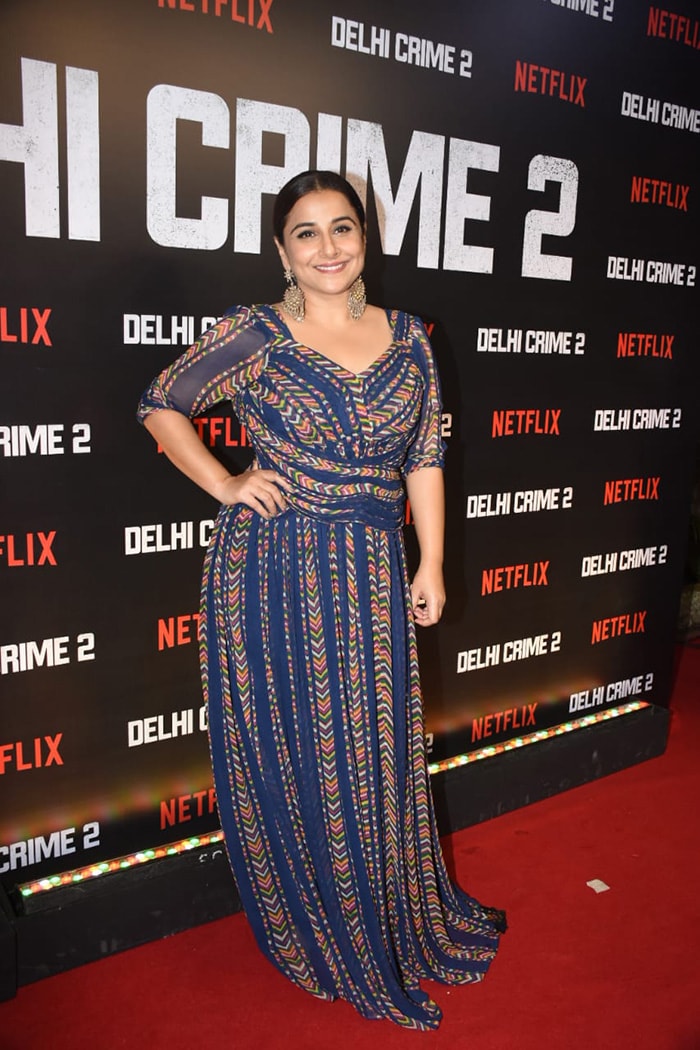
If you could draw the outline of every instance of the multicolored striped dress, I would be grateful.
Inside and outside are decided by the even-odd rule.
[[[442,1013],[419,986],[422,977],[453,984],[481,980],[495,954],[503,915],[478,904],[449,882],[436,832],[426,760],[416,642],[402,532],[405,510],[403,474],[443,463],[438,379],[423,323],[403,312],[388,312],[392,343],[369,368],[357,375],[294,339],[273,306],[233,309],[155,381],[141,400],[140,415],[165,407],[195,416],[219,400],[230,399],[250,438],[259,468],[275,470],[290,482],[286,511],[267,521],[241,503],[220,510],[205,561],[201,623],[202,678],[209,711],[210,745],[220,818],[243,907],[263,953],[295,984],[324,999],[345,998],[363,1015],[421,1029],[437,1028]]]

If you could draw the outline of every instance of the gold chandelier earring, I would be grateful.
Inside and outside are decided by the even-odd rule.
[[[365,284],[361,275],[356,278],[351,286],[348,293],[348,309],[350,316],[353,320],[359,320],[362,316],[365,310],[367,304]]]
[[[290,267],[284,270],[284,276],[287,283],[282,300],[285,311],[297,322],[303,322],[305,315],[305,299],[303,291],[298,285],[294,274]]]

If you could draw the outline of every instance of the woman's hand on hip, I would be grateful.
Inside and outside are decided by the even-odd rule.
[[[287,503],[283,494],[291,488],[288,481],[275,471],[260,469],[253,465],[241,474],[230,476],[221,483],[218,495],[221,503],[228,506],[241,502],[264,518],[269,519],[286,510]]]

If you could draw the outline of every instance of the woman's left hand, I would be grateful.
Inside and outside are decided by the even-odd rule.
[[[445,591],[442,571],[441,567],[429,567],[420,565],[411,585],[411,593],[412,609],[416,623],[421,626],[428,626],[436,624],[440,619],[445,603]]]

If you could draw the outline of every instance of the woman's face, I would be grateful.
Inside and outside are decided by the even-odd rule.
[[[284,244],[276,243],[283,265],[294,272],[299,286],[307,296],[339,295],[346,292],[362,271],[365,257],[365,233],[354,210],[346,197],[338,191],[325,189],[310,192],[298,200],[287,217],[284,230]]]

